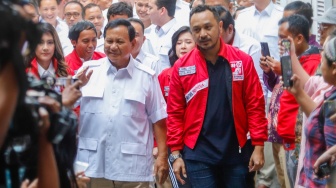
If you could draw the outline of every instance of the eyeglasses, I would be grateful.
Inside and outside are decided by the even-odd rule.
[[[328,24],[319,23],[318,25],[318,29],[319,31],[323,31],[327,29],[332,25]]]
[[[71,18],[73,15],[74,18],[78,18],[80,14],[81,13],[75,12],[71,13],[69,12],[67,13],[65,13],[65,15],[67,18]]]

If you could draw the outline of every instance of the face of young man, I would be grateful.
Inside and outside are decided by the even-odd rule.
[[[82,9],[80,5],[73,3],[69,3],[64,9],[65,20],[67,24],[69,27],[70,28],[75,24],[80,21],[82,20]]]
[[[149,0],[138,0],[135,2],[135,6],[136,12],[140,19],[144,21],[145,20],[149,20],[150,18],[148,12],[148,6]]]
[[[71,40],[73,46],[75,46],[75,49],[79,57],[83,59],[86,61],[90,60],[92,57],[97,44],[97,36],[94,30],[90,29],[88,30],[84,30],[81,32],[80,33],[77,41],[73,40]]]
[[[86,10],[84,19],[89,21],[94,24],[95,28],[96,28],[97,32],[101,31],[102,26],[103,28],[104,19],[101,9],[98,7],[93,7],[91,8]]]
[[[39,11],[42,18],[43,19],[47,22],[53,25],[54,26],[56,25],[56,21],[59,10],[58,9],[58,5],[56,0],[42,0],[40,3]]]
[[[127,27],[123,26],[116,26],[118,27],[108,29],[106,32],[106,35],[104,43],[104,49],[105,53],[114,66],[118,69],[127,67],[130,57],[132,51],[135,45],[135,40],[131,41],[130,40],[128,31]]]
[[[218,23],[214,16],[212,12],[208,10],[206,10],[206,11],[198,13],[193,14],[190,20],[190,26],[194,40],[199,47],[205,52],[213,49],[217,47],[219,48],[219,44],[220,30],[222,27],[222,22]]]
[[[157,5],[155,4],[156,2],[156,0],[149,0],[148,7],[148,13],[152,24],[159,25],[160,27],[160,18],[161,16],[160,17],[161,9],[163,8],[158,9]]]

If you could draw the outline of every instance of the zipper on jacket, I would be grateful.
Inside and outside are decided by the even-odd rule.
[[[241,153],[241,147],[239,145],[239,153]]]

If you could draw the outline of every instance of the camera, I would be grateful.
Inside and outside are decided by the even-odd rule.
[[[324,178],[326,176],[330,175],[330,171],[331,173],[329,165],[326,163],[324,163],[320,165],[318,169],[318,172],[315,174],[319,177],[317,178]]]
[[[55,78],[47,78],[43,80],[38,80],[32,75],[28,75],[29,88],[22,104],[18,104],[17,108],[3,147],[1,153],[4,163],[5,169],[10,169],[15,168],[20,169],[23,167],[24,171],[21,171],[22,174],[18,174],[12,173],[10,176],[12,180],[15,179],[20,183],[22,178],[27,178],[32,179],[36,176],[37,168],[39,132],[39,125],[40,119],[38,111],[40,107],[45,107],[37,101],[39,97],[48,96],[56,100],[61,104],[61,95],[53,89],[55,81]],[[68,143],[72,142],[73,135],[76,135],[77,127],[77,116],[72,110],[65,107],[61,107],[61,111],[57,113],[53,113],[52,111],[46,108],[49,114],[50,122],[50,126],[47,135],[48,140],[55,146],[60,153],[64,153]]]

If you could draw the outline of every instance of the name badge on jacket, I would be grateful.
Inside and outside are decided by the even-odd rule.
[[[239,81],[244,80],[244,73],[242,61],[232,61],[230,62],[231,66],[233,81]]]
[[[196,66],[194,65],[192,66],[184,67],[180,67],[179,70],[179,75],[182,76],[193,74],[197,73],[196,72]]]

